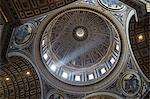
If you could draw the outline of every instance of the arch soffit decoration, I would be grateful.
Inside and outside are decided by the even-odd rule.
[[[146,81],[150,82],[150,81],[145,75],[141,69],[139,65],[140,64],[138,64],[132,49],[130,40],[129,35],[129,24],[132,17],[135,17],[136,21],[138,21],[137,16],[137,14],[135,10],[132,10],[128,15],[127,19],[126,20],[125,31],[127,35],[127,40],[129,47],[131,55],[136,66],[144,78],[145,80],[146,78]]]
[[[39,72],[37,68],[31,59],[32,59],[31,56],[29,58],[29,54],[28,56],[25,52],[24,54],[22,51],[17,52],[19,51],[15,51],[13,52],[9,52],[7,56],[9,57],[7,58],[11,57],[16,56],[22,57],[31,63],[31,64],[35,70],[39,78],[41,90],[42,91],[41,94],[41,99],[44,99],[44,87],[43,86],[44,84],[42,80]]]

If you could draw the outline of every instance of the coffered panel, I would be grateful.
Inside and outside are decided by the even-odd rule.
[[[13,10],[17,13],[13,13],[18,15],[17,16],[21,19],[23,19],[31,17],[45,13],[50,11],[61,7],[71,3],[77,0],[3,0],[6,5],[7,5],[9,10]]]
[[[133,51],[133,52],[138,63],[141,69],[147,77],[148,78],[150,79],[150,50],[149,52],[150,48],[150,18],[148,15],[144,17],[141,21],[137,22],[135,22],[135,18],[134,20],[133,16],[130,22],[129,33],[130,37],[130,41]]]

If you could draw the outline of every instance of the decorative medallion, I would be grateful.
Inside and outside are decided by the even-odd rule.
[[[64,99],[64,97],[62,95],[56,93],[52,94],[49,98],[50,99]]]
[[[110,9],[111,10],[121,10],[125,8],[125,6],[118,0],[98,0],[99,4],[105,7],[106,8]]]
[[[131,96],[131,97],[137,94],[139,91],[141,87],[141,81],[138,75],[134,72],[127,72],[129,73],[124,74],[121,80],[121,87],[123,91],[123,93],[127,96]]]
[[[111,71],[115,66],[117,62],[120,55],[120,51],[121,47],[119,35],[114,27],[109,21],[109,20],[102,15],[96,12],[89,9],[80,9],[75,8],[77,9],[72,9],[62,12],[58,14],[50,20],[49,24],[46,26],[45,30],[41,39],[41,55],[43,62],[51,74],[61,81],[74,85],[86,85],[94,83],[102,79],[111,72]]]
[[[17,47],[21,47],[29,43],[29,42],[32,37],[32,32],[34,28],[34,25],[31,23],[26,23],[18,27],[15,31],[14,43]]]

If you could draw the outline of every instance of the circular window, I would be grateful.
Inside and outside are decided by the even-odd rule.
[[[86,85],[95,83],[98,81],[102,80],[104,78],[112,71],[116,64],[119,58],[121,48],[120,39],[116,29],[114,27],[109,21],[109,20],[100,14],[94,11],[87,9],[71,9],[69,10],[68,10],[58,14],[50,20],[49,24],[46,27],[42,36],[40,45],[41,51],[41,55],[43,62],[48,70],[53,76],[62,81],[69,84],[76,85]]]

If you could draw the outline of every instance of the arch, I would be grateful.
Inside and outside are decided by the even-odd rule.
[[[108,92],[96,92],[98,93],[94,93],[90,94],[83,98],[81,99],[86,99],[90,97],[97,96],[101,96],[101,95],[114,97],[116,99],[122,99],[124,98],[116,94]]]
[[[28,60],[30,64],[31,62],[31,64],[35,70],[38,76],[40,82],[40,86],[42,91],[41,92],[41,99],[44,99],[44,89],[42,80],[39,72],[35,65],[31,59],[33,59],[31,57],[27,56],[28,55],[22,52],[23,51],[20,51],[16,52],[9,52],[8,55],[8,59],[10,57],[17,56],[21,57],[27,60],[27,62]]]
[[[130,52],[136,66],[144,78],[149,82],[150,82],[150,81],[145,75],[141,69],[138,63],[137,64],[137,60],[135,58],[131,45],[129,34],[129,26],[131,18],[134,17],[135,14],[135,19],[137,20],[136,14],[135,10],[131,10],[128,15],[127,19],[126,20],[126,24],[125,29],[127,36],[127,41],[129,46]]]

